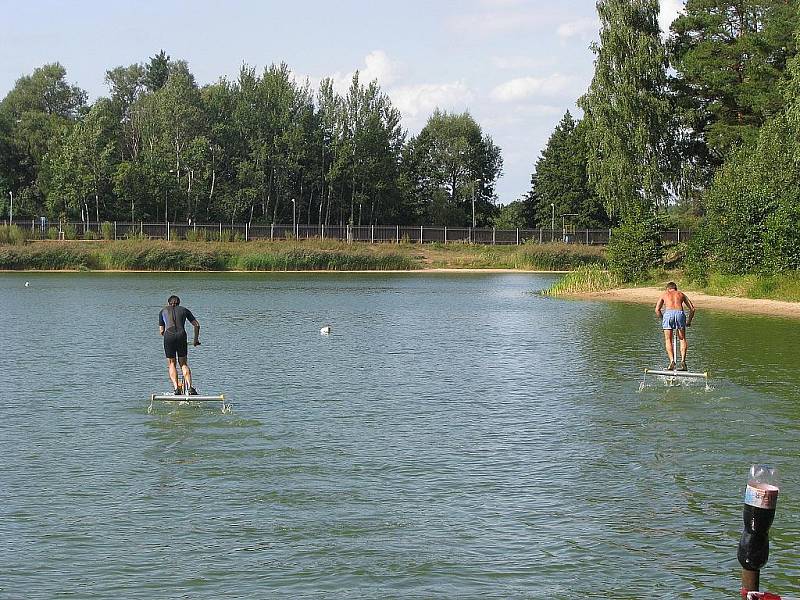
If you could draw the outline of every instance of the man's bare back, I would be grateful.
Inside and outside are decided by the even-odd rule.
[[[679,370],[686,371],[686,357],[688,345],[684,329],[690,325],[695,313],[695,307],[686,295],[678,290],[675,282],[669,282],[666,290],[659,299],[655,307],[655,312],[661,321],[664,332],[665,347],[669,360],[668,370],[676,369],[676,358],[673,347],[673,331],[677,331],[680,344],[681,359]],[[688,309],[688,316],[684,312],[684,304]]]

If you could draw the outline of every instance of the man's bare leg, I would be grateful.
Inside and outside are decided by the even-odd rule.
[[[167,358],[168,374],[174,390],[178,390],[178,382],[175,358]]]
[[[191,370],[188,365],[188,357],[179,357],[178,360],[181,366],[183,375],[184,383],[185,387],[184,392],[188,394],[190,389],[192,388],[192,379]]]
[[[680,343],[681,363],[685,365],[688,346],[688,342],[686,337],[686,333],[685,329],[678,329],[678,335]]]
[[[665,343],[665,347],[669,360],[671,367],[674,367],[675,359],[673,345],[673,331],[664,329],[664,333]]]

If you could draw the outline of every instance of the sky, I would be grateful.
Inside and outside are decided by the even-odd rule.
[[[376,79],[403,116],[403,124],[411,136],[419,132],[434,109],[470,113],[503,152],[504,172],[496,187],[500,203],[508,204],[528,192],[534,165],[553,130],[567,110],[580,116],[575,104],[591,82],[594,56],[589,47],[599,27],[594,0],[406,0],[402,2],[379,0],[190,0],[28,0],[0,0],[4,22],[0,45],[0,99],[6,95],[17,79],[44,64],[57,61],[66,67],[68,80],[86,90],[91,100],[109,93],[104,81],[106,70],[147,60],[163,48],[172,59],[185,59],[201,86],[223,77],[234,80],[243,63],[260,69],[272,63],[285,62],[300,80],[309,79],[312,85],[329,75],[343,92],[357,69],[365,79]],[[683,4],[682,0],[661,0],[661,27],[665,32]]]

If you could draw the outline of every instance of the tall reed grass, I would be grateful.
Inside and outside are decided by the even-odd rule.
[[[621,279],[616,275],[595,265],[583,266],[567,274],[550,287],[542,292],[544,295],[555,296],[571,295],[608,290],[622,285]]]

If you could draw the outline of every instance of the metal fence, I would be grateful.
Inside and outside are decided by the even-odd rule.
[[[50,223],[45,219],[27,221],[15,220],[14,224],[26,230],[30,239],[120,239],[137,238],[175,240],[242,241],[267,240],[314,239],[377,243],[469,243],[491,245],[517,245],[525,243],[546,243],[555,242],[586,245],[607,245],[611,235],[610,229],[512,229],[424,226],[408,226],[296,225],[286,224],[259,225],[246,223],[232,224],[204,224],[125,222],[96,222]],[[674,229],[662,232],[662,241],[667,244],[687,241],[691,236],[691,230]]]

